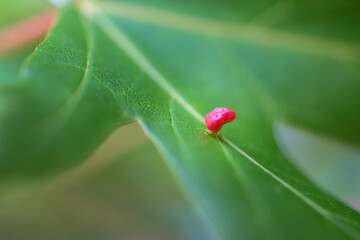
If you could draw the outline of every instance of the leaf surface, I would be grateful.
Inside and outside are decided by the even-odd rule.
[[[9,112],[1,133],[1,177],[49,175],[70,167],[81,161],[111,132],[119,126],[136,120],[162,153],[184,192],[212,225],[219,239],[360,239],[360,219],[359,214],[318,189],[310,182],[282,155],[275,142],[272,129],[275,120],[287,121],[354,143],[359,143],[359,112],[355,110],[359,103],[359,29],[344,29],[333,22],[340,19],[342,24],[358,20],[355,9],[359,9],[357,2],[346,1],[313,3],[299,2],[274,2],[206,3],[192,1],[186,4],[159,1],[130,3],[122,2],[86,3],[65,9],[55,28],[29,59],[22,71],[26,82],[22,88],[13,90],[19,104]],[[214,107],[225,106],[236,111],[238,120],[224,127],[219,138],[207,133],[202,117]],[[282,19],[275,19],[280,15],[276,11],[285,11]],[[285,3],[285,10],[275,10]]]

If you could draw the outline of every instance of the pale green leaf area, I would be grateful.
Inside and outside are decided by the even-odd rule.
[[[5,27],[15,22],[23,20],[49,8],[51,6],[48,1],[44,0],[30,0],[32,1],[26,0],[0,0],[0,29]]]
[[[117,127],[136,120],[162,154],[183,191],[206,221],[214,227],[217,239],[360,239],[360,215],[313,185],[281,154],[273,135],[273,123],[277,120],[289,122],[348,142],[359,143],[359,56],[359,28],[353,27],[358,21],[358,4],[354,1],[289,2],[288,12],[277,20],[279,5],[288,3],[268,1],[259,2],[217,3],[199,1],[183,3],[165,3],[161,1],[127,3],[117,2],[84,3],[64,9],[56,25],[47,38],[27,60],[22,70],[24,85],[13,90],[15,102],[2,123],[0,135],[1,168],[0,173],[3,180],[35,178],[52,175],[80,163]],[[215,137],[206,131],[203,116],[214,108],[224,105],[237,111],[237,120],[222,129],[222,135]]]
[[[277,122],[274,126],[275,136],[280,148],[289,159],[293,161],[297,167],[312,180],[324,189],[325,189],[342,200],[351,204],[354,208],[359,209],[360,205],[360,191],[359,187],[360,181],[360,177],[358,173],[360,168],[360,150],[359,146],[346,144],[335,139],[293,126]]]

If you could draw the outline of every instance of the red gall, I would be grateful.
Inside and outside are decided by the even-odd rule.
[[[236,113],[232,110],[228,108],[224,107],[218,107],[213,110],[206,115],[205,120],[206,125],[210,133],[215,134],[220,131],[224,124],[231,122],[236,118]]]

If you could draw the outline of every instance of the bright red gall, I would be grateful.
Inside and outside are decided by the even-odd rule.
[[[232,110],[228,108],[224,107],[218,107],[213,110],[213,111],[208,113],[205,117],[205,122],[208,129],[210,133],[216,134],[222,128],[224,124],[231,122],[236,118],[236,113]]]

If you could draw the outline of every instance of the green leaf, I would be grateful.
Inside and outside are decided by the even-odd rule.
[[[119,129],[114,133],[82,164],[51,179],[13,190],[5,194],[1,192],[0,201],[0,235],[2,239],[20,239],[28,238],[40,240],[57,239],[101,239],[106,238],[137,239],[141,236],[146,236],[146,239],[176,239],[205,240],[209,239],[206,230],[188,204],[186,204],[164,162],[159,161],[160,157],[156,149],[146,137],[141,128],[136,124],[130,124]],[[133,134],[130,138],[128,134]]]
[[[264,1],[257,4],[251,2],[223,3],[192,1],[173,3],[159,0],[152,1],[89,3],[83,3],[64,10],[55,28],[29,59],[23,70],[25,82],[22,87],[14,90],[14,97],[19,101],[8,113],[0,132],[2,166],[0,176],[5,180],[10,178],[48,176],[79,163],[114,129],[131,121],[137,121],[162,153],[184,192],[207,221],[211,223],[219,239],[360,239],[360,215],[356,212],[321,191],[310,182],[282,155],[273,137],[273,121],[286,121],[348,141],[359,143],[359,97],[359,44],[360,30],[353,27],[359,20],[357,1],[277,2]],[[236,110],[237,120],[224,128],[220,136],[216,137],[207,133],[202,117],[214,107],[225,106]]]

